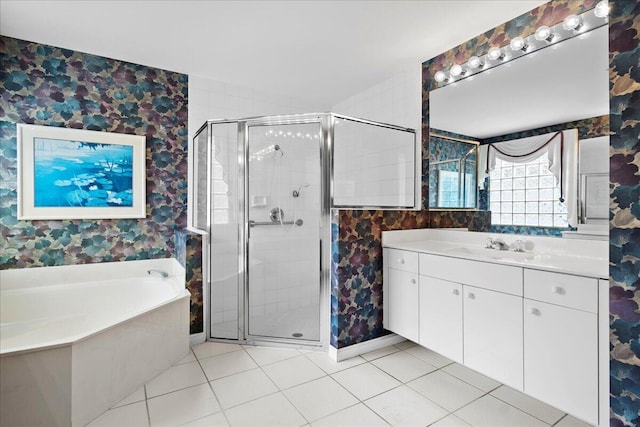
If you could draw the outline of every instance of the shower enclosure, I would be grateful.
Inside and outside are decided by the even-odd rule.
[[[334,140],[340,132],[335,132],[336,121],[344,121],[350,129],[375,127],[379,133],[391,132],[411,136],[410,150],[415,153],[415,137],[412,130],[324,113],[251,118],[234,120],[210,120],[194,135],[192,151],[193,185],[192,190],[193,226],[208,233],[207,273],[209,310],[207,338],[248,342],[277,342],[298,345],[320,346],[326,343],[329,331],[330,244],[330,209],[336,193],[332,177]],[[396,207],[412,207],[415,187],[387,200]],[[402,186],[416,186],[414,175],[410,182],[403,176]],[[386,137],[385,141],[393,147],[393,138]],[[401,142],[408,145],[408,137]]]

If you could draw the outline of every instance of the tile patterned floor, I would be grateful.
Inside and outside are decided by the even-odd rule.
[[[334,362],[324,353],[216,343],[205,343],[194,347],[189,355],[90,423],[89,427],[224,426],[329,426],[431,426],[438,427],[461,426],[523,426],[587,427],[588,425],[553,408],[410,342],[404,342],[338,363]]]

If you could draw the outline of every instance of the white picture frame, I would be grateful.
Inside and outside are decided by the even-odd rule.
[[[146,218],[146,141],[144,136],[36,125],[17,124],[17,197],[18,201],[17,216],[19,220],[105,219]]]

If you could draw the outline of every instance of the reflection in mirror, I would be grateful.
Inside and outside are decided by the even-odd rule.
[[[432,91],[429,95],[430,127],[479,141],[481,146],[573,129],[581,141],[607,135],[609,127],[608,31],[605,26],[576,37],[556,43],[552,46],[518,58],[510,62]],[[534,197],[546,189],[535,185],[543,180],[542,176],[548,176],[548,171],[541,171],[540,161],[548,168],[548,161],[540,160],[545,153],[540,152],[537,178],[526,171],[533,171],[534,166],[526,166],[524,180],[524,200],[513,200],[514,188],[495,187],[504,183],[478,177],[478,208],[484,210],[502,203],[500,215],[492,215],[492,232],[514,232],[521,226],[554,228],[558,234],[568,224],[553,216],[556,208],[559,212],[566,208],[560,207],[558,179],[554,184],[554,200],[541,200]],[[589,191],[583,186],[592,187],[590,195],[593,206],[608,202],[608,194],[602,194],[602,177],[577,178],[573,195],[575,211],[580,212],[583,223],[589,212],[599,216],[600,210],[587,207],[584,200],[578,200],[578,195],[586,195]],[[515,162],[500,171],[506,175],[522,172]],[[436,181],[430,176],[430,192],[437,192]],[[486,170],[482,159],[478,159],[480,175]],[[577,176],[577,162],[569,173]],[[608,165],[608,154],[599,160]],[[542,212],[550,217],[535,217]],[[601,201],[593,200],[600,193]],[[550,178],[544,178],[546,186]],[[498,171],[492,173],[497,178]]]
[[[476,208],[477,164],[477,152],[478,142],[470,140],[463,140],[444,133],[436,133],[433,129],[430,133],[429,156],[429,208]]]

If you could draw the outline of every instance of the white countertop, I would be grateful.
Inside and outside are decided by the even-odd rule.
[[[608,254],[608,242],[591,241],[550,237],[539,237],[470,232],[458,230],[450,231],[426,229],[424,230],[408,230],[383,232],[383,246],[385,247],[451,257],[527,268],[562,273],[598,278],[607,279],[609,275]],[[511,243],[516,240],[524,240],[527,249],[524,254],[484,248],[484,241],[488,237],[501,239],[507,243]]]

